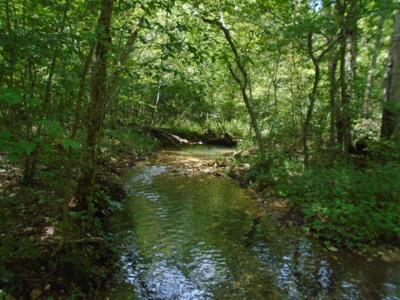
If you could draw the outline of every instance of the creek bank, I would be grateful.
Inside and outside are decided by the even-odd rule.
[[[249,163],[249,157],[253,154],[251,150],[249,151],[237,152],[229,159],[225,162],[227,166],[226,174],[239,182],[242,187],[252,189],[258,195],[257,197],[264,206],[266,210],[270,212],[280,226],[287,227],[292,227],[303,232],[307,236],[318,241],[324,246],[326,250],[334,252],[341,251],[353,253],[361,256],[368,261],[374,260],[389,263],[400,263],[400,247],[398,241],[390,241],[390,243],[384,240],[380,240],[376,243],[372,244],[366,244],[360,248],[348,248],[337,245],[333,240],[329,241],[325,239],[316,237],[306,222],[301,206],[297,204],[289,198],[279,196],[273,183],[267,179],[260,182],[254,177],[254,171]]]
[[[223,133],[217,133],[209,129],[204,132],[198,132],[187,130],[183,130],[167,128],[157,128],[151,127],[146,130],[156,138],[157,138],[163,147],[174,146],[178,147],[186,145],[190,145],[203,144],[220,146],[227,147],[234,147],[238,144],[235,138],[227,132]]]
[[[0,191],[3,201],[0,202],[0,209],[4,214],[4,218],[0,224],[0,297],[6,294],[27,299],[46,299],[51,296],[60,299],[71,297],[96,299],[99,289],[112,281],[113,271],[116,267],[117,254],[115,253],[113,237],[105,226],[109,218],[125,198],[126,192],[120,175],[142,160],[146,160],[151,155],[156,155],[156,147],[138,154],[128,143],[115,141],[112,148],[103,151],[99,158],[96,179],[96,190],[95,209],[90,217],[90,223],[97,224],[93,227],[86,225],[77,227],[65,222],[65,193],[67,188],[73,190],[78,176],[77,169],[73,169],[71,178],[62,178],[63,164],[38,172],[37,180],[31,185],[25,186],[21,183],[22,173],[20,169],[9,163],[5,159],[1,159],[0,178]],[[201,171],[220,176],[225,165],[221,163],[199,161],[198,165],[187,163],[180,169],[188,175]],[[227,136],[220,139],[211,133],[205,134],[190,133],[184,137],[175,136],[174,140],[182,141],[193,136],[198,136],[191,141],[187,140],[181,144],[191,145],[206,141],[217,143],[233,143]],[[73,197],[66,202],[70,205],[68,222],[86,224],[87,216],[73,210]],[[165,135],[158,141],[162,146],[165,139]],[[177,165],[173,172],[180,172]]]
[[[180,156],[177,151],[162,150],[161,157],[167,157],[169,161],[168,165],[168,169],[171,174],[190,176],[198,174],[207,174],[217,176],[227,176],[233,178],[243,187],[253,192],[258,202],[268,214],[272,215],[277,222],[282,227],[290,227],[299,230],[312,239],[316,239],[312,231],[309,230],[304,218],[301,208],[288,198],[278,197],[273,185],[267,182],[259,184],[254,184],[254,179],[251,175],[252,170],[250,164],[246,162],[238,163],[239,156],[243,156],[243,153],[233,151],[217,159],[198,159],[188,156]],[[341,251],[348,251],[362,256],[369,261],[376,260],[386,262],[400,262],[400,248],[395,245],[388,244],[383,242],[376,245],[368,245],[363,250],[353,249],[345,249],[333,243],[329,243],[323,239],[318,239],[321,244],[325,245],[325,249],[332,252]],[[164,161],[159,161],[158,163],[162,165]]]
[[[95,208],[89,217],[73,210],[73,197],[69,201],[69,215],[65,218],[65,194],[66,188],[72,189],[78,177],[76,170],[72,170],[72,178],[58,178],[62,173],[59,169],[40,171],[34,183],[30,185],[22,185],[22,171],[2,158],[0,170],[0,192],[1,196],[0,207],[4,217],[0,223],[0,300],[3,296],[27,299],[45,299],[52,297],[59,299],[79,298],[98,299],[98,291],[112,278],[117,256],[114,249],[113,238],[105,227],[105,222],[126,196],[120,175],[125,169],[130,168],[138,161],[144,159],[146,154],[137,154],[122,147],[115,153],[105,153],[100,157],[96,178],[96,197],[93,201]]]
[[[250,293],[242,294],[225,288],[212,290],[216,295],[234,298],[269,299],[268,294],[257,294],[265,287],[282,290],[285,296],[293,296],[292,289],[303,299],[313,298],[318,295],[322,298],[351,298],[355,295],[365,298],[398,295],[398,264],[388,263],[375,258],[369,261],[363,256],[353,254],[334,247],[322,247],[318,240],[309,238],[294,226],[280,227],[264,203],[256,200],[254,195],[229,178],[222,178],[216,173],[210,171],[209,167],[219,168],[218,174],[228,170],[222,162],[234,154],[221,153],[221,148],[200,145],[175,149],[163,149],[147,161],[138,163],[138,166],[124,175],[130,200],[124,203],[124,209],[117,214],[112,224],[120,239],[121,255],[121,278],[112,289],[110,299],[128,299],[127,295],[137,294],[146,299],[150,295],[158,299],[169,299],[191,294],[194,288],[198,296],[197,283],[218,282],[232,278],[223,276],[237,271],[233,287]],[[258,274],[271,274],[272,283],[268,285],[265,277],[258,281]],[[213,266],[212,271],[221,261],[223,265],[208,277],[209,269],[203,266]],[[392,292],[385,289],[387,282],[394,287]],[[198,160],[207,160],[201,165]],[[232,269],[226,272],[231,263]]]

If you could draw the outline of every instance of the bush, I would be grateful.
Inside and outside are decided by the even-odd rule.
[[[292,176],[280,182],[279,187],[280,193],[295,202],[302,209],[307,227],[316,236],[349,248],[358,248],[381,239],[391,242],[397,241],[400,231],[400,165],[396,163],[390,163],[383,165],[374,165],[362,170],[346,166],[337,167],[329,169],[323,168],[315,168],[304,171],[301,175]]]
[[[275,186],[277,182],[291,175],[303,172],[303,163],[295,157],[289,155],[279,154],[270,154],[267,158],[263,160],[258,156],[253,153],[249,153],[246,155],[241,154],[235,156],[235,164],[241,164],[246,163],[249,165],[249,169],[244,173],[243,179],[258,191]]]
[[[155,150],[158,146],[158,142],[149,134],[136,128],[132,128],[128,130],[121,128],[116,129],[107,131],[106,139],[104,141],[103,145],[103,149],[107,151],[108,154],[116,155],[122,151],[128,153],[134,157],[138,157],[149,154]]]

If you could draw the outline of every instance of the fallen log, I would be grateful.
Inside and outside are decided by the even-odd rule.
[[[156,128],[149,128],[149,132],[160,141],[163,145],[168,146],[170,145],[180,147],[178,146],[187,145],[191,145],[192,143],[186,139],[180,137],[165,130]]]

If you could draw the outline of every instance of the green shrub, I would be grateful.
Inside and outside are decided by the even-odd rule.
[[[132,128],[129,130],[118,128],[120,129],[108,130],[106,138],[103,144],[104,149],[107,149],[109,153],[114,155],[120,152],[125,152],[129,153],[134,156],[138,157],[149,154],[155,150],[158,146],[158,142],[149,134],[136,128]]]
[[[307,170],[300,175],[292,176],[280,181],[279,188],[281,195],[288,197],[301,207],[305,219],[306,225],[316,236],[350,248],[356,248],[366,244],[373,243],[380,239],[384,239],[388,241],[396,241],[400,233],[400,164],[390,163],[383,165],[374,165],[362,170],[346,166],[337,167],[329,169],[323,168],[315,168]]]
[[[258,190],[262,190],[267,187],[275,186],[277,182],[291,175],[303,172],[303,163],[295,157],[288,155],[269,155],[266,159],[262,160],[259,156],[250,153],[248,156],[238,155],[236,158],[236,163],[248,163],[250,166],[249,170],[244,174],[244,179],[254,188]]]

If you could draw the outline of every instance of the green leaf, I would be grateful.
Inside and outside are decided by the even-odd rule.
[[[38,107],[40,104],[40,100],[36,98],[28,98],[27,97],[26,102],[27,107],[32,108]]]
[[[12,133],[10,131],[6,130],[0,130],[0,141],[7,141],[11,140],[12,136]]]
[[[15,149],[16,147],[17,152],[27,154],[31,154],[37,147],[37,145],[36,144],[25,140],[22,140],[17,143]]]
[[[0,102],[2,102],[9,106],[12,106],[21,103],[23,99],[21,95],[16,91],[11,89],[6,89],[0,97]]]
[[[113,211],[117,210],[121,210],[122,209],[122,205],[121,203],[116,201],[110,201],[112,200],[108,201],[109,208]]]
[[[74,150],[75,150],[79,149],[81,145],[78,141],[70,139],[66,138],[68,139],[64,139],[62,143],[62,146],[67,149],[70,148]]]

